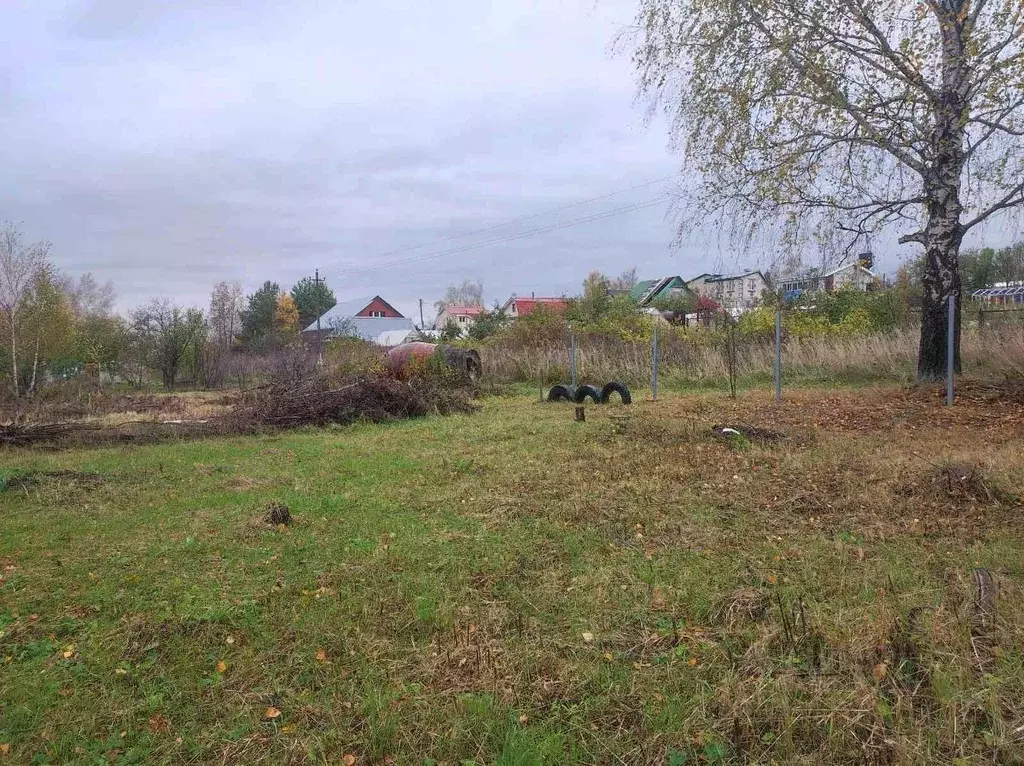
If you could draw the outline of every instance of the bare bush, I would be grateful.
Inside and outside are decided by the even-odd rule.
[[[317,364],[317,354],[304,346],[294,345],[277,350],[266,357],[267,372],[272,382],[279,384],[296,384],[308,378],[315,371]]]

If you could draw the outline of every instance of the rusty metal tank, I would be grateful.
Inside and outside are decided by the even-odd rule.
[[[395,347],[389,350],[386,356],[386,362],[392,373],[401,379],[406,379],[422,368],[437,352],[440,344],[421,342],[410,342]],[[472,349],[460,349],[445,344],[440,346],[444,360],[448,366],[458,371],[471,381],[476,381],[481,374],[482,368],[479,352]]]

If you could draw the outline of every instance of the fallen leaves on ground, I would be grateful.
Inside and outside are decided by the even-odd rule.
[[[267,708],[264,714],[264,718],[268,720],[273,720],[279,718],[281,715],[281,711],[277,708],[272,706]]]

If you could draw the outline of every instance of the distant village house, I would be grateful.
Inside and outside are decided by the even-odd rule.
[[[755,270],[733,275],[704,273],[685,283],[695,293],[715,301],[726,311],[734,315],[756,308],[761,305],[763,293],[768,289],[768,283],[761,271]]]
[[[521,298],[513,294],[501,308],[509,318],[514,319],[529,315],[540,307],[558,313],[564,313],[569,308],[569,300],[564,297],[535,297]]]
[[[630,294],[640,307],[650,306],[656,303],[682,297],[690,297],[692,293],[686,282],[679,276],[669,276],[656,279],[640,281],[632,289]]]
[[[856,262],[845,265],[820,274],[810,272],[781,280],[779,287],[784,298],[791,299],[806,293],[832,292],[845,288],[851,288],[862,291],[870,290],[876,281],[875,275],[869,268],[871,260],[862,258]]]
[[[353,336],[380,345],[396,345],[417,334],[412,320],[405,317],[381,296],[376,296],[338,304],[319,318],[321,338],[341,336]],[[315,343],[318,324],[314,322],[303,330],[303,338]]]
[[[463,332],[469,329],[474,323],[479,315],[487,310],[482,306],[476,305],[472,306],[468,305],[452,305],[450,306],[444,306],[439,313],[436,320],[436,328],[443,330],[450,323],[454,324]]]

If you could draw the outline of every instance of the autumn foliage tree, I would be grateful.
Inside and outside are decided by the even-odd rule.
[[[279,335],[286,338],[298,334],[300,314],[294,298],[289,293],[280,293],[277,298],[274,316],[274,323],[275,329]]]
[[[918,378],[925,381],[943,376],[946,358],[946,299],[960,299],[958,256],[965,234],[994,215],[1024,205],[1024,6],[1015,0],[641,0],[633,52],[641,92],[663,106],[688,163],[701,174],[701,187],[688,204],[683,228],[719,216],[746,229],[781,228],[795,243],[807,232],[848,232],[852,241],[892,226],[905,243],[918,243],[925,258]],[[957,325],[955,362],[959,366],[959,329]]]

